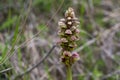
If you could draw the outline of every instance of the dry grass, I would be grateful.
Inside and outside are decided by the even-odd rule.
[[[61,0],[55,1],[57,0],[43,1],[41,0],[41,2],[38,0],[32,1],[34,2],[29,2],[29,0],[23,1],[23,2],[19,0],[17,1],[14,0],[10,2],[4,0],[0,2],[1,7],[0,8],[0,61],[1,65],[0,70],[0,79],[3,80],[9,80],[19,74],[22,73],[31,67],[36,64],[42,59],[44,55],[46,55],[58,39],[57,33],[58,29],[57,23],[61,16],[62,17],[65,10],[66,9],[70,6],[74,8],[76,13],[79,18],[81,23],[80,26],[81,31],[80,36],[80,41],[78,41],[78,46],[75,50],[80,53],[81,59],[81,60],[73,65],[73,80],[119,80],[120,78],[120,13],[120,1],[118,0],[74,0],[64,1],[63,5]],[[47,58],[37,67],[22,77],[21,76],[21,80],[65,80],[66,74],[65,70],[64,65],[61,64],[59,60],[60,55],[59,53],[61,49],[58,45]],[[18,17],[14,20],[12,19],[16,16]]]

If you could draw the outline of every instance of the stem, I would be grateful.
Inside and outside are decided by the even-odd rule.
[[[66,69],[67,67],[67,80],[72,80],[72,71],[71,66],[67,66]]]

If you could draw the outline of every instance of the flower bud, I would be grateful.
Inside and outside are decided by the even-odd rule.
[[[76,26],[72,26],[71,29],[73,32],[76,28]]]
[[[65,26],[65,23],[60,21],[59,20],[58,24],[60,27],[63,26]]]
[[[74,17],[73,19],[74,21],[78,21],[78,18]]]
[[[69,17],[75,17],[74,10],[72,8],[68,8],[68,9],[65,13],[65,17],[71,16]]]
[[[68,47],[72,47],[74,48],[78,45],[76,43],[72,43],[68,45],[70,46]]]
[[[63,64],[66,60],[64,56],[61,56],[60,61],[61,62],[63,62]]]
[[[69,57],[73,55],[70,54],[72,53],[68,51],[64,51],[63,54],[63,56]]]
[[[79,54],[77,52],[73,52],[72,55],[73,60],[74,62],[79,60],[80,58]]]
[[[68,25],[72,25],[72,22],[70,21],[67,22]]]
[[[70,16],[72,17],[75,17],[74,11],[73,13],[72,11]]]
[[[72,18],[71,17],[67,17],[67,20],[71,20]]]
[[[65,33],[70,35],[71,33],[72,35],[72,31],[69,29],[65,31]]]
[[[61,42],[67,42],[69,41],[65,38],[61,38]]]
[[[79,25],[81,23],[79,21],[75,21],[75,25]]]
[[[71,40],[74,41],[78,40],[77,39],[77,37],[73,35],[72,37],[71,35]]]
[[[65,19],[63,18],[59,20],[62,22],[65,22]]]
[[[63,31],[62,33],[61,30],[59,30],[58,33],[59,37],[60,36],[64,35]]]
[[[80,33],[80,30],[78,29],[74,30],[77,32],[75,33]]]

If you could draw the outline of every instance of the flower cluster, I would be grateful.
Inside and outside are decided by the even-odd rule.
[[[60,28],[59,32],[58,33],[59,37],[60,35],[60,39],[59,43],[62,48],[61,60],[67,67],[67,65],[71,65],[76,61],[79,59],[79,55],[75,52],[72,52],[76,46],[77,46],[76,41],[80,39],[79,38],[78,33],[80,32],[78,28],[79,24],[79,22],[77,18],[75,17],[74,10],[72,8],[68,8],[68,9],[65,13],[65,18],[61,19],[60,20],[58,23],[58,24]]]

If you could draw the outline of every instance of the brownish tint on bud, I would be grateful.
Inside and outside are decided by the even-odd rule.
[[[61,38],[61,42],[67,42],[69,41],[65,38]]]
[[[72,34],[72,31],[69,29],[65,31],[65,34]]]
[[[80,58],[79,54],[77,52],[73,52],[71,57],[72,63],[73,63],[79,60]]]
[[[67,51],[64,51],[63,54],[63,56],[70,57],[72,56],[71,52]]]
[[[78,38],[77,37],[73,35],[72,37],[71,35],[71,40],[74,41],[78,40]]]

